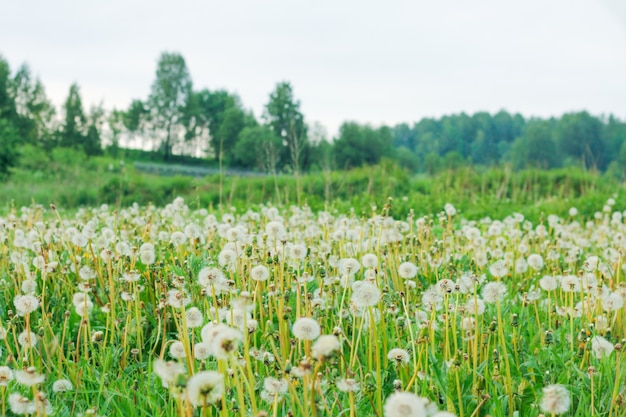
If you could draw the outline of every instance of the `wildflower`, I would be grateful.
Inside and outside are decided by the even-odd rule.
[[[291,249],[290,254],[292,259],[297,260],[304,260],[307,254],[307,249],[305,245],[301,244],[296,244],[291,247]]]
[[[564,292],[580,292],[581,287],[580,280],[577,276],[571,275],[566,275],[568,276],[564,276],[561,280],[561,287]]]
[[[369,253],[362,256],[361,262],[365,268],[375,268],[378,264],[378,259],[376,255],[371,253]]]
[[[174,341],[170,346],[169,351],[169,355],[174,358],[179,359],[185,358],[186,354],[185,349],[183,343],[179,341]]]
[[[198,275],[198,283],[207,290],[210,295],[219,295],[228,288],[227,280],[223,272],[219,268],[211,267],[206,267],[201,269]]]
[[[194,358],[200,360],[204,360],[208,358],[211,354],[211,348],[210,344],[204,342],[200,342],[195,344],[193,350]]]
[[[266,266],[262,265],[257,265],[251,269],[250,274],[251,279],[255,281],[266,281],[269,277],[270,273],[268,268]]]
[[[406,364],[410,361],[410,357],[408,352],[406,350],[399,348],[392,348],[388,353],[387,358],[391,361],[395,362],[396,365],[401,365]]]
[[[86,281],[89,280],[96,278],[97,275],[95,271],[90,267],[86,265],[85,265],[80,268],[80,269],[78,274],[81,279]]]
[[[142,276],[138,273],[133,271],[131,272],[125,272],[120,278],[121,281],[132,283],[130,282],[138,282]]]
[[[4,386],[6,387],[10,381],[14,379],[14,374],[12,370],[12,369],[7,366],[0,366],[0,387]]]
[[[280,380],[272,377],[266,377],[263,384],[264,390],[270,394],[275,395],[282,395],[286,393],[288,389],[288,381],[284,378]]]
[[[45,380],[45,376],[41,374],[37,373],[36,368],[30,367],[25,370],[19,370],[15,372],[15,380],[20,384],[27,386],[31,386],[41,384]]]
[[[448,203],[444,205],[444,210],[447,216],[450,217],[455,216],[456,214],[456,209],[452,204]]]
[[[208,323],[201,329],[201,337],[204,342],[210,344],[215,336],[221,331],[229,327],[223,324],[213,323]]]
[[[231,268],[233,267],[236,260],[237,256],[235,251],[230,249],[224,249],[219,253],[218,258],[218,262],[220,266],[227,268]]]
[[[16,295],[13,301],[16,308],[17,313],[19,316],[23,316],[27,315],[36,310],[39,306],[39,300],[35,296],[31,295]]]
[[[485,309],[485,303],[482,299],[473,297],[466,302],[465,307],[465,311],[469,314],[481,315],[484,313]]]
[[[196,407],[201,407],[215,403],[221,399],[224,393],[224,379],[223,375],[215,371],[203,371],[197,373],[188,380],[187,385],[187,397],[190,403]]]
[[[353,286],[354,290],[351,299],[352,303],[359,309],[367,307],[371,307],[377,305],[379,301],[381,296],[380,291],[376,285],[372,283],[360,281],[358,287]]]
[[[361,266],[357,259],[351,258],[344,258],[339,261],[338,268],[339,273],[343,275],[353,276],[359,271]]]
[[[410,392],[395,392],[386,399],[384,406],[384,417],[426,417],[427,415],[424,399]]]
[[[592,346],[592,350],[595,357],[600,359],[610,356],[614,349],[614,345],[602,336],[594,336],[591,340]]]
[[[551,291],[555,290],[558,286],[558,281],[556,277],[548,275],[546,275],[540,279],[539,284],[542,289],[546,291]]]
[[[337,388],[338,389],[343,392],[358,392],[360,388],[360,384],[356,381],[355,380],[350,378],[345,378],[347,379],[341,379],[337,380],[336,384]]]
[[[30,332],[25,330],[18,335],[18,342],[22,348],[26,347],[31,348],[36,346],[37,342],[37,337],[35,333],[31,331]]]
[[[306,317],[302,317],[297,319],[292,328],[292,331],[295,337],[302,340],[313,340],[317,338],[320,334],[321,330],[320,326],[316,320],[311,318]]]
[[[568,411],[571,403],[570,394],[565,386],[558,384],[550,385],[543,388],[543,396],[540,403],[540,407],[543,412],[554,414],[562,414]]]
[[[22,282],[21,288],[23,293],[27,294],[32,296],[35,292],[37,287],[37,282],[33,279],[27,279]]]
[[[186,243],[188,238],[187,237],[184,233],[179,231],[176,231],[171,234],[170,239],[171,243],[175,245],[182,245]]]
[[[483,300],[487,303],[493,303],[502,301],[505,295],[506,295],[507,289],[505,284],[501,282],[489,282],[483,287],[482,292]]]
[[[492,276],[496,278],[501,278],[508,274],[508,269],[504,260],[501,259],[497,261],[489,268],[489,270]]]
[[[431,286],[430,288],[425,291],[422,295],[422,304],[423,308],[429,311],[442,309],[443,297],[440,293],[436,287]]]
[[[52,389],[54,393],[57,393],[70,391],[74,389],[72,382],[66,379],[60,379],[53,382]]]
[[[243,339],[243,335],[239,330],[226,326],[216,334],[211,341],[211,350],[213,355],[218,359],[226,359],[238,348],[239,344]]]
[[[36,410],[33,402],[28,398],[23,396],[19,393],[11,393],[8,398],[9,407],[13,413],[19,415],[24,414],[28,414]]]
[[[410,262],[404,262],[398,266],[398,275],[403,278],[405,279],[409,279],[413,278],[417,275],[418,269],[416,265],[414,263]]]
[[[277,221],[270,221],[266,226],[266,232],[269,238],[270,237],[277,238],[277,239],[282,237],[285,233],[285,228],[283,224]]]
[[[185,312],[186,318],[186,323],[188,328],[196,328],[201,326],[203,322],[203,316],[201,311],[196,307],[191,307]]]
[[[156,257],[154,251],[147,250],[143,250],[140,254],[140,258],[141,262],[145,265],[151,265],[155,263]]]
[[[153,370],[156,375],[161,379],[163,387],[166,388],[171,384],[175,382],[179,375],[182,375],[184,372],[184,367],[181,363],[172,361],[164,361],[160,359],[156,359],[153,364]]]
[[[527,261],[523,258],[519,258],[515,263],[515,272],[519,274],[521,274],[525,273],[528,269],[528,265]]]
[[[54,410],[52,406],[45,393],[40,391],[35,394],[34,400],[34,404],[35,412],[38,410],[45,410],[44,415],[52,414]]]
[[[538,254],[532,254],[528,256],[527,260],[528,266],[534,270],[538,271],[542,269],[544,265],[544,262],[542,257]]]
[[[187,293],[177,289],[173,289],[168,291],[167,296],[167,304],[174,308],[180,308],[187,305],[191,302],[191,297]]]
[[[607,312],[620,310],[624,305],[624,299],[618,292],[614,292],[601,298],[602,306],[603,310]]]
[[[318,358],[323,358],[331,356],[335,351],[341,349],[341,343],[338,338],[334,335],[321,335],[316,341],[313,345],[311,353],[313,357]]]

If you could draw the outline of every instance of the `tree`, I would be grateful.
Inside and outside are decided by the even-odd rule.
[[[151,92],[146,104],[149,112],[149,118],[155,141],[155,148],[162,151],[165,162],[169,160],[175,148],[180,144],[184,128],[183,122],[192,90],[192,81],[184,59],[179,53],[162,52],[157,65],[156,78],[151,87]]]
[[[526,127],[524,135],[516,139],[513,143],[509,153],[511,161],[514,167],[518,169],[528,167],[547,169],[553,168],[559,165],[559,157],[557,151],[557,147],[553,137],[554,125],[551,121],[541,120],[532,120]]]
[[[283,155],[288,156],[285,160],[290,160],[292,169],[296,178],[297,198],[298,204],[300,200],[299,175],[302,153],[307,145],[307,129],[304,121],[304,117],[300,110],[300,101],[295,99],[291,85],[287,82],[280,82],[270,96],[269,101],[265,108],[264,119],[273,131],[275,135],[281,138],[283,142]]]
[[[578,161],[586,168],[603,169],[605,165],[605,144],[602,138],[602,124],[600,120],[585,112],[576,113],[566,114],[561,117],[557,130],[557,142],[562,152],[566,155]]]
[[[87,132],[83,142],[83,148],[87,156],[102,155],[102,141],[101,136],[103,125],[105,121],[105,112],[101,104],[100,105],[92,107],[88,120]]]
[[[46,96],[44,87],[39,79],[33,80],[29,66],[25,64],[18,69],[11,84],[11,94],[15,100],[16,110],[19,116],[19,129],[24,141],[31,144],[44,145],[49,145],[53,137],[53,133],[55,129],[54,122],[55,109]]]
[[[88,127],[87,124],[87,118],[84,112],[78,84],[75,83],[70,86],[68,97],[63,105],[64,113],[64,120],[58,135],[58,145],[64,147],[83,148]]]
[[[142,100],[134,99],[131,103],[128,110],[122,113],[122,121],[124,126],[130,134],[127,141],[131,142],[133,134],[139,135],[141,142],[141,147],[146,150],[147,146],[147,136],[150,132],[149,116],[150,112],[147,106]]]
[[[18,153],[17,148],[20,138],[17,126],[19,117],[17,111],[14,98],[11,94],[10,89],[11,89],[10,70],[9,64],[0,55],[0,179],[9,175],[10,169],[16,165]]]
[[[392,151],[393,135],[391,129],[384,126],[378,129],[373,128],[368,125],[360,125],[354,122],[346,122],[340,126],[339,136],[334,143],[334,147],[337,165],[341,169],[357,167],[364,165],[372,165],[378,163],[382,157],[387,157],[392,156]]]

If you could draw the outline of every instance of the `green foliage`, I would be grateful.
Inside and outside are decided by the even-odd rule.
[[[157,141],[156,147],[163,150],[165,161],[169,159],[175,147],[181,146],[181,137],[179,132],[183,127],[183,123],[192,91],[192,81],[184,59],[181,54],[164,52],[160,56],[157,67],[156,78],[151,87],[151,92],[146,103],[149,111],[148,116],[152,132]]]
[[[302,156],[306,154],[306,150],[309,145],[307,135],[307,128],[304,122],[304,117],[300,110],[300,101],[296,100],[294,96],[291,84],[287,82],[280,82],[270,96],[269,101],[265,108],[263,118],[275,135],[281,139],[283,144],[282,148],[278,153],[278,161],[283,165],[290,163],[292,171],[298,172],[302,164]]]
[[[352,122],[345,122],[340,128],[339,136],[334,143],[334,151],[337,167],[343,169],[347,169],[364,165],[372,165],[378,163],[382,157],[389,157],[392,153],[392,131],[386,127],[376,129],[367,125],[362,125]]]
[[[289,82],[279,82],[271,93],[260,122],[245,108],[236,94],[223,90],[193,89],[192,79],[182,54],[165,52],[158,59],[155,79],[147,100],[134,100],[127,109],[108,112],[96,105],[88,114],[84,110],[78,85],[73,84],[58,120],[40,81],[32,77],[29,67],[24,64],[12,75],[6,60],[0,59],[0,115],[3,139],[0,172],[7,175],[19,156],[16,150],[26,143],[49,150],[55,146],[80,148],[89,158],[103,154],[103,132],[107,132],[107,154],[119,158],[131,155],[152,161],[160,159],[170,162],[218,165],[224,170],[235,167],[280,174],[351,168],[378,164],[382,158],[390,158],[413,173],[435,174],[469,165],[476,167],[491,167],[509,164],[515,169],[573,167],[605,171],[615,178],[626,178],[621,152],[626,141],[626,122],[613,116],[595,117],[586,112],[565,114],[561,118],[525,120],[521,115],[506,112],[445,115],[440,118],[425,118],[416,123],[375,127],[345,121],[336,138],[329,138],[320,125],[307,126],[300,101],[295,98],[293,87]],[[142,151],[122,150],[127,146],[139,146]],[[276,140],[270,138],[266,130],[271,129]],[[153,154],[145,158],[145,151]]]

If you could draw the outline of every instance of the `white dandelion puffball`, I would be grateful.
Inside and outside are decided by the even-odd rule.
[[[562,414],[568,411],[570,406],[571,400],[569,391],[562,385],[557,384],[553,385],[550,385],[543,388],[543,396],[540,403],[540,407],[543,412],[554,414]]]
[[[595,357],[600,359],[610,356],[614,349],[614,345],[602,336],[595,336],[591,339],[592,347],[592,351]]]
[[[410,262],[405,262],[401,264],[400,264],[398,268],[398,275],[403,278],[405,279],[409,279],[413,278],[417,275],[418,269],[416,265],[414,263]]]
[[[353,287],[354,291],[351,297],[352,303],[359,309],[367,307],[372,307],[378,304],[381,296],[381,292],[375,284],[368,282],[358,281],[360,285]]]
[[[538,254],[532,254],[528,256],[527,260],[528,266],[534,270],[539,271],[543,268],[544,264],[543,258]]]
[[[315,358],[319,358],[328,357],[341,348],[341,343],[338,338],[334,335],[321,335],[315,342],[312,347],[312,356]]]
[[[187,397],[190,403],[195,407],[200,407],[217,402],[221,399],[224,392],[224,379],[223,375],[215,371],[203,371],[197,373],[188,380],[187,387]]]
[[[384,417],[426,417],[427,413],[425,405],[426,400],[410,392],[395,392],[388,397],[384,405]]]
[[[265,281],[269,279],[270,274],[269,270],[266,266],[262,265],[257,265],[250,270],[250,276],[252,280],[257,281]]]
[[[404,349],[398,348],[392,348],[388,353],[387,358],[395,363],[399,365],[402,364],[408,364],[410,360],[410,356],[408,352]]]
[[[311,318],[306,317],[302,317],[297,319],[292,328],[292,331],[295,337],[301,340],[313,340],[317,338],[320,334],[321,330],[320,326],[316,320]]]
[[[489,303],[494,303],[502,301],[506,295],[507,289],[505,284],[501,282],[489,282],[483,287],[482,291],[482,295],[484,302]]]

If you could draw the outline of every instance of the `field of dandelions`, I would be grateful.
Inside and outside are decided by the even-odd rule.
[[[334,416],[437,417],[518,416],[625,416],[626,268],[626,213],[612,198],[589,219],[573,208],[562,218],[548,213],[535,225],[516,212],[503,219],[463,219],[450,204],[433,216],[394,218],[391,203],[365,214],[311,211],[308,207],[264,208],[254,211],[192,209],[180,197],[164,208],[135,206],[117,211],[105,206],[69,213],[34,205],[0,217],[0,412],[2,416]]]

